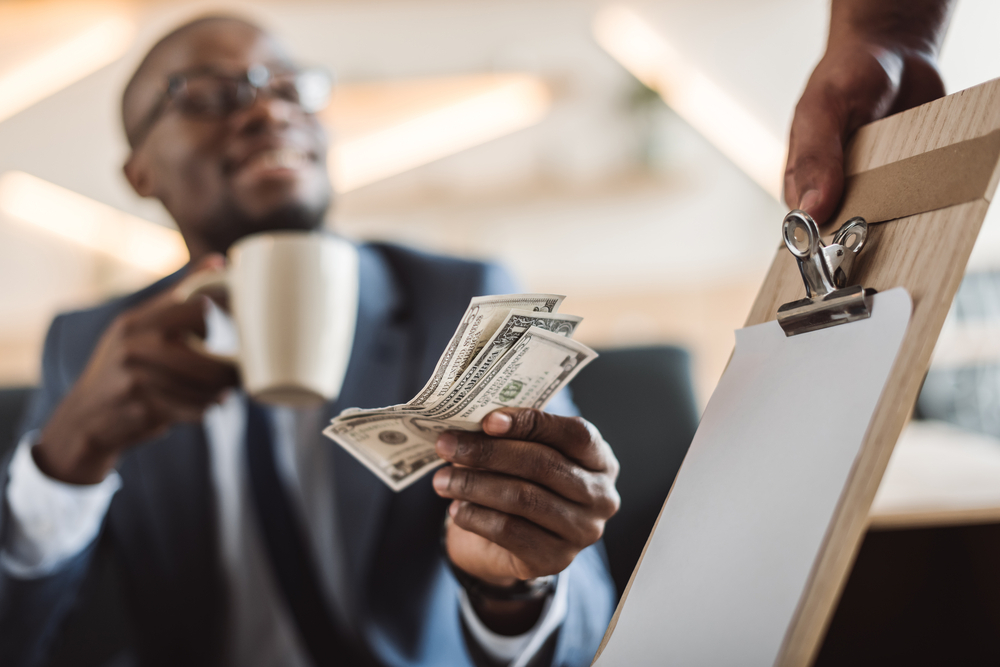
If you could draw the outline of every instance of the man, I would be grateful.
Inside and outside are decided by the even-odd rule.
[[[142,665],[339,665],[589,664],[616,601],[597,541],[618,504],[615,457],[597,432],[582,420],[524,409],[502,409],[484,419],[484,433],[443,433],[437,450],[452,466],[395,495],[347,454],[319,436],[323,422],[346,406],[374,407],[404,402],[419,389],[472,295],[512,291],[509,279],[492,266],[426,255],[386,244],[359,247],[359,309],[354,348],[339,401],[320,410],[266,409],[245,399],[234,367],[191,350],[188,337],[206,334],[204,303],[179,302],[172,289],[184,272],[103,307],[57,317],[46,340],[42,384],[29,413],[27,431],[7,467],[0,545],[0,652],[6,665],[42,662],[70,619],[92,613],[82,592],[95,571],[117,572],[132,635],[131,651]],[[296,70],[275,40],[254,25],[229,17],[209,17],[184,25],[153,46],[123,94],[123,122],[132,149],[124,171],[138,195],[159,198],[178,224],[196,268],[218,265],[230,244],[251,233],[282,229],[317,230],[330,203],[325,137],[315,115],[316,75]],[[232,324],[215,310],[216,330]]]

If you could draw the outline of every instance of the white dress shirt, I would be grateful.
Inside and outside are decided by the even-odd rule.
[[[206,412],[204,423],[210,454],[219,528],[220,552],[229,598],[229,624],[225,652],[227,664],[244,667],[308,666],[312,664],[274,576],[253,509],[245,451],[246,396],[235,390]],[[25,579],[48,575],[92,543],[97,536],[112,498],[122,481],[114,470],[99,485],[71,485],[49,478],[37,468],[30,450],[38,435],[32,431],[19,444],[10,464],[6,497],[11,525],[0,548],[0,565],[12,576]],[[343,607],[344,575],[331,473],[333,443],[321,436],[321,409],[274,408],[273,415],[276,464],[279,477],[305,520],[326,598],[338,620],[348,626],[351,620]],[[536,625],[525,634],[511,637],[492,633],[477,617],[463,590],[456,602],[470,632],[488,655],[513,667],[524,666],[565,619],[567,590],[562,576]],[[212,306],[206,316],[208,349],[223,351],[232,346],[235,328],[230,318]]]

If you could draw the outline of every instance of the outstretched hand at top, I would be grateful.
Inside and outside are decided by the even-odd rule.
[[[905,110],[943,96],[946,92],[935,61],[954,0],[835,0],[832,4],[830,35],[826,53],[812,74],[796,108],[792,124],[784,183],[786,203],[791,207],[803,209],[820,224],[826,222],[838,205],[844,187],[844,146],[860,126],[890,114]]]

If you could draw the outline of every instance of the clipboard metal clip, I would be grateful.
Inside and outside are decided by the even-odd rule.
[[[788,337],[870,317],[873,290],[856,285],[847,286],[855,259],[864,246],[868,229],[866,221],[860,217],[850,218],[835,234],[830,245],[824,245],[818,227],[810,215],[800,210],[793,210],[784,218],[782,231],[785,244],[796,259],[806,288],[807,298],[785,304],[778,309],[777,320]]]

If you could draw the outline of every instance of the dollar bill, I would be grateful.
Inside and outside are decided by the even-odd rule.
[[[503,294],[498,296],[483,296],[472,299],[455,332],[437,363],[427,383],[417,395],[404,404],[366,410],[350,408],[341,412],[338,418],[347,419],[366,417],[376,414],[391,414],[401,412],[422,412],[426,406],[436,406],[456,390],[456,378],[465,378],[470,365],[469,359],[481,362],[480,354],[489,344],[508,345],[533,324],[570,337],[582,318],[572,315],[562,315],[555,312],[565,297],[558,294]],[[512,316],[520,316],[512,322]]]
[[[577,316],[555,313],[525,311],[520,309],[510,311],[492,336],[480,346],[478,353],[459,378],[446,393],[441,392],[425,405],[432,413],[443,412],[451,405],[460,400],[488,373],[490,369],[511,347],[517,343],[529,328],[534,327],[565,337],[572,337],[576,327],[583,319]]]
[[[506,315],[496,331],[505,331],[509,344],[483,346],[475,361],[491,359],[476,381],[464,391],[449,397],[449,401],[433,407],[409,406],[409,410],[358,410],[341,413],[323,432],[343,447],[396,492],[402,490],[443,463],[435,453],[435,441],[443,430],[481,430],[480,421],[498,407],[533,407],[542,409],[555,394],[569,383],[582,368],[597,356],[596,352],[569,337],[581,319],[575,317],[543,318],[545,327],[533,325],[523,326],[532,315],[521,312]]]
[[[421,412],[428,406],[435,406],[445,401],[462,386],[469,385],[470,365],[490,363],[499,357],[498,348],[507,349],[530,325],[538,326],[570,337],[582,318],[575,316],[555,313],[565,296],[540,293],[475,297],[463,316],[459,326],[438,362],[427,384],[415,397],[405,404],[366,410],[351,408],[342,412],[337,418],[347,419],[365,417],[380,413]],[[494,353],[487,358],[483,352],[487,347]]]
[[[452,404],[446,410],[435,412],[435,418],[464,430],[478,430],[480,421],[495,409],[502,407],[528,407],[542,409],[557,392],[567,385],[584,366],[597,357],[597,353],[582,343],[537,327],[530,327],[502,358],[496,362],[477,384],[458,401]]]
[[[502,323],[512,309],[555,313],[565,297],[561,295],[545,294],[513,294],[474,297],[471,301],[456,331],[439,359],[431,376],[425,386],[407,405],[423,405],[435,396],[444,396],[454,382],[465,369],[468,363]]]

